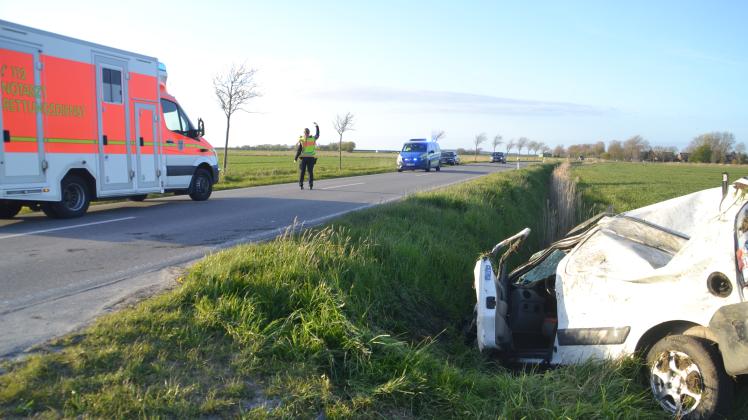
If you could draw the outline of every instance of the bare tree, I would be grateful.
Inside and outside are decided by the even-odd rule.
[[[497,134],[493,139],[492,144],[493,148],[493,152],[495,152],[497,147],[503,143],[503,140],[502,136]]]
[[[481,133],[477,135],[476,135],[474,139],[475,151],[475,157],[474,159],[477,163],[477,158],[479,151],[479,146],[487,140],[487,137],[485,133]]]
[[[553,153],[554,157],[562,157],[566,154],[566,150],[564,146],[562,145],[558,145],[554,148]]]
[[[649,149],[649,142],[639,135],[636,135],[623,142],[624,156],[628,159],[632,161],[639,161],[641,158],[642,151]]]
[[[521,137],[516,141],[516,145],[518,149],[518,153],[517,160],[519,160],[519,156],[521,155],[521,150],[528,144],[529,140],[525,137]]]
[[[744,156],[746,151],[746,147],[744,143],[740,142],[735,145],[736,159],[738,164],[742,164],[744,159]]]
[[[225,73],[216,75],[213,80],[214,90],[218,100],[219,104],[227,119],[224,154],[223,170],[224,174],[226,173],[228,158],[228,149],[231,117],[237,111],[241,110],[247,112],[244,107],[250,99],[261,96],[261,93],[257,91],[257,84],[254,79],[256,69],[246,67],[245,64],[233,64],[229,70]]]
[[[354,115],[349,112],[347,112],[345,116],[337,115],[335,121],[333,122],[334,128],[339,135],[339,169],[342,169],[342,143],[343,135],[346,131],[350,131],[354,130],[353,125],[353,121]]]
[[[516,145],[515,141],[513,140],[512,140],[506,144],[506,157],[507,159],[510,152]]]
[[[534,154],[537,154],[537,150],[539,149],[539,143],[535,141],[529,141],[527,145],[528,151],[534,152]]]
[[[436,142],[437,142],[441,139],[446,137],[446,133],[444,130],[441,130],[437,131],[433,131],[432,134],[432,140]]]

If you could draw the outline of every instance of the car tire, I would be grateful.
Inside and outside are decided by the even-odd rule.
[[[666,336],[659,341],[646,353],[646,366],[652,395],[665,411],[678,418],[703,419],[726,416],[731,408],[734,389],[734,383],[725,371],[721,355],[715,343],[701,338],[682,335]]]
[[[404,170],[401,168],[397,168],[397,172],[401,172]]]
[[[10,219],[16,216],[20,211],[22,207],[22,203],[10,200],[5,201],[0,201],[0,219]]]
[[[189,196],[194,201],[205,201],[211,196],[213,187],[213,182],[211,174],[206,169],[198,168],[193,176],[189,189]]]
[[[431,165],[430,160],[427,164],[426,169],[425,167],[425,172],[430,172],[431,170]]]
[[[42,205],[42,211],[49,217],[63,219],[81,217],[86,213],[91,201],[91,195],[87,182],[79,176],[75,175],[68,175],[61,181],[61,191],[62,199],[58,202],[50,202]]]
[[[129,197],[129,200],[135,202],[142,202],[147,198],[147,194],[140,194],[142,195],[138,195]]]
[[[437,165],[435,169],[437,172],[440,172],[441,165]]]

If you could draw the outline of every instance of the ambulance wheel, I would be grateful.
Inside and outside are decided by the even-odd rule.
[[[140,202],[144,201],[147,197],[147,194],[140,194],[142,195],[138,195],[129,197],[129,200],[132,201],[136,202]]]
[[[86,212],[89,206],[91,197],[88,185],[84,179],[76,175],[68,175],[62,181],[61,185],[62,201],[50,203],[41,208],[47,216],[54,218],[73,218],[83,216]]]
[[[193,176],[189,191],[190,198],[195,201],[206,201],[212,194],[213,183],[211,174],[206,169],[198,168]]]
[[[0,201],[0,219],[10,219],[16,216],[20,212],[22,205],[18,202],[7,200],[9,201]]]
[[[734,383],[724,370],[722,358],[715,344],[705,339],[682,335],[664,337],[647,352],[646,364],[651,390],[655,399],[665,411],[678,418],[703,419],[726,416],[732,402]]]

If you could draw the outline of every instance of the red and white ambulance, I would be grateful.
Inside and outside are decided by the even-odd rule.
[[[50,217],[65,218],[81,216],[85,213],[91,200],[124,197],[141,200],[148,194],[168,192],[187,193],[194,200],[201,201],[209,198],[214,183],[218,181],[218,164],[215,149],[205,140],[202,119],[195,127],[174,97],[166,91],[166,69],[157,59],[51,33],[0,20],[0,98],[2,102],[0,154],[0,218],[14,217],[24,205],[42,210]]]

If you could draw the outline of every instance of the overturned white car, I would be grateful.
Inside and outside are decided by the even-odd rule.
[[[726,413],[732,402],[734,382],[732,376],[748,374],[748,304],[744,296],[748,269],[748,179],[740,179],[729,188],[725,180],[721,188],[709,189],[617,215],[600,215],[574,228],[565,238],[536,254],[526,263],[509,272],[506,260],[531,232],[527,229],[499,243],[476,263],[474,277],[477,298],[476,311],[477,342],[481,350],[492,350],[504,359],[523,363],[572,364],[592,358],[613,358],[623,355],[640,354],[645,358],[652,392],[664,409],[675,415],[693,418],[705,418]],[[498,271],[494,271],[491,257],[498,257]]]

